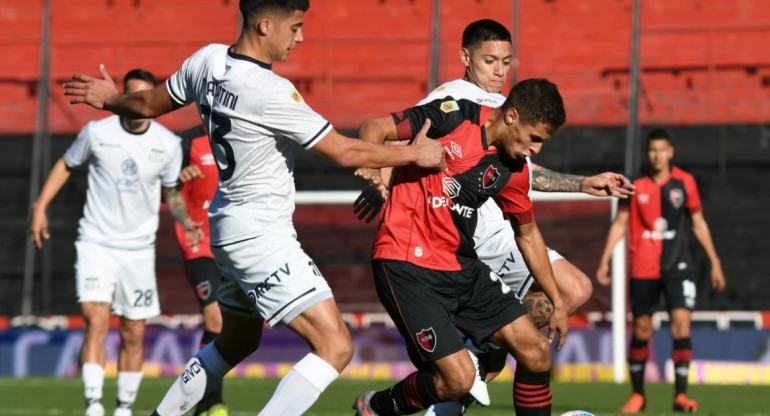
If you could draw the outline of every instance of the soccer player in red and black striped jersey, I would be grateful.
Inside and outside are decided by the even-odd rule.
[[[559,347],[564,341],[568,325],[565,305],[557,289],[543,239],[536,224],[530,198],[530,167],[525,158],[539,152],[543,145],[565,121],[563,101],[555,85],[543,79],[531,79],[516,84],[501,108],[486,107],[471,101],[446,97],[381,118],[366,121],[360,131],[362,139],[378,142],[385,140],[408,140],[425,134],[440,141],[446,148],[448,170],[441,173],[409,168],[395,170],[373,251],[373,266],[378,296],[405,340],[410,357],[419,370],[390,388],[379,392],[367,391],[359,395],[354,406],[359,416],[390,416],[415,413],[435,403],[458,399],[468,393],[474,381],[476,370],[457,328],[478,343],[489,341],[519,357],[514,386],[514,404],[517,415],[550,415],[552,399],[549,385],[550,355],[549,341],[535,327],[521,301],[476,254],[473,240],[478,208],[491,197],[499,204],[516,233],[516,241],[528,266],[555,307],[549,326],[551,339],[559,332]]]
[[[181,190],[192,219],[202,224],[203,238],[198,244],[189,245],[182,226],[176,225],[176,237],[184,258],[187,277],[195,292],[196,298],[201,308],[204,321],[204,330],[200,343],[200,349],[217,339],[222,327],[222,317],[217,301],[217,292],[221,275],[210,246],[210,229],[208,219],[208,209],[218,185],[219,174],[204,127],[200,126],[181,133],[183,154],[183,163],[179,179],[183,184]],[[194,415],[219,416],[226,416],[228,413],[222,398],[222,379],[215,381],[196,407]]]
[[[652,332],[652,317],[663,291],[671,321],[675,375],[674,410],[690,412],[697,410],[697,402],[688,398],[686,394],[689,366],[692,356],[690,332],[692,311],[695,305],[696,289],[686,230],[686,217],[690,218],[694,235],[706,252],[711,262],[711,279],[714,290],[721,291],[725,288],[725,280],[702,209],[696,182],[692,175],[671,164],[674,150],[667,132],[658,128],[649,134],[647,140],[648,169],[633,181],[637,192],[632,198],[620,201],[620,211],[611,226],[597,273],[597,281],[604,285],[610,284],[609,261],[614,245],[628,232],[628,257],[630,264],[630,295],[633,318],[633,331],[629,356],[629,366],[633,390],[633,394],[621,411],[625,413],[636,413],[644,409],[646,402],[644,392],[644,371],[649,352],[648,341]]]

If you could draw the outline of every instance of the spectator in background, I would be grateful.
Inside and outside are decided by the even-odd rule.
[[[201,239],[201,224],[191,219],[178,186],[182,155],[179,138],[161,125],[148,119],[131,120],[116,115],[88,123],[80,132],[75,141],[54,165],[32,209],[30,228],[31,239],[38,248],[50,237],[45,210],[69,177],[71,169],[84,164],[88,164],[88,187],[86,201],[75,244],[77,255],[75,270],[76,289],[84,320],[84,335],[80,358],[86,402],[86,416],[102,416],[106,412],[101,402],[105,359],[104,343],[108,332],[111,312],[120,317],[119,331],[121,339],[118,366],[116,416],[129,416],[142,378],[143,346],[145,320],[160,314],[155,272],[155,239],[158,223],[161,189],[169,210],[182,229],[189,244],[198,244]],[[148,71],[138,69],[128,72],[124,79],[124,92],[129,93],[152,89],[156,84],[155,77]]]
[[[652,315],[655,311],[662,291],[665,297],[670,318],[675,374],[674,411],[693,412],[697,410],[697,402],[687,397],[688,374],[692,353],[690,333],[692,311],[695,305],[696,289],[686,230],[686,217],[690,218],[694,234],[711,261],[711,284],[719,293],[725,288],[725,279],[703,212],[696,182],[690,174],[670,164],[675,152],[667,131],[657,129],[647,136],[647,152],[649,167],[631,182],[636,185],[636,195],[630,199],[620,201],[620,209],[611,226],[597,272],[597,281],[604,286],[610,284],[609,261],[613,248],[624,235],[628,234],[628,257],[630,265],[630,296],[633,319],[633,331],[628,358],[633,394],[622,409],[623,413],[637,413],[645,408],[644,372],[649,353],[648,342],[652,333]]]

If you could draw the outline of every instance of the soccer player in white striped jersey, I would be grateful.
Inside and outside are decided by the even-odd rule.
[[[460,59],[466,69],[464,77],[444,83],[417,104],[419,105],[450,96],[456,99],[466,99],[490,107],[500,107],[507,98],[500,93],[506,81],[512,58],[511,33],[502,25],[494,20],[484,19],[469,24],[464,31]],[[474,236],[475,250],[480,259],[494,271],[512,288],[528,307],[530,316],[537,327],[548,325],[555,307],[536,283],[536,278],[529,271],[515,242],[513,230],[495,202],[489,199],[478,211],[478,220]],[[531,189],[548,192],[583,192],[593,195],[626,198],[630,190],[626,188],[625,178],[621,175],[609,172],[589,177],[558,173],[533,163],[527,158],[531,168]],[[574,314],[592,295],[592,283],[585,274],[554,250],[549,248],[548,253],[554,275],[568,314]],[[379,209],[382,199],[370,189],[359,197],[356,209],[360,218],[368,215],[371,220]],[[447,416],[461,414],[464,410],[464,405],[454,402],[445,402],[431,407],[425,415]],[[486,388],[477,381],[471,391],[475,399],[484,405],[490,404]],[[488,377],[493,378],[504,364],[505,352],[499,349],[490,366]],[[358,172],[379,185],[388,182],[387,178],[370,177],[370,171],[363,169]]]
[[[75,96],[71,103],[84,103],[128,117],[155,117],[195,102],[209,134],[213,151],[220,170],[220,183],[209,211],[212,250],[225,276],[218,295],[224,325],[218,339],[197,353],[189,362],[154,413],[160,416],[181,415],[203,397],[208,379],[220,378],[258,347],[263,324],[285,324],[309,343],[311,350],[282,380],[260,415],[299,415],[305,412],[348,363],[353,351],[351,339],[326,282],[313,262],[300,247],[292,222],[295,190],[292,169],[292,141],[322,154],[345,167],[378,167],[411,164],[434,169],[444,169],[443,146],[421,134],[411,146],[380,146],[344,137],[336,132],[328,122],[309,107],[290,82],[271,71],[272,62],[286,60],[291,50],[303,41],[302,28],[305,12],[309,7],[308,0],[241,0],[239,4],[244,23],[240,37],[233,46],[214,44],[204,47],[190,57],[163,87],[139,94],[118,95],[106,71],[101,67],[103,79],[77,74],[65,86],[65,95]]]

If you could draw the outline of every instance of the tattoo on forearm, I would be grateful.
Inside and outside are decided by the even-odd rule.
[[[529,312],[528,311],[529,316],[537,328],[541,328],[547,325],[553,313],[553,305],[549,299],[541,292],[536,293],[529,293],[524,297],[523,302]]]
[[[183,224],[189,217],[188,211],[183,197],[178,188],[164,188],[164,194],[166,203],[170,213],[177,221]]]
[[[534,190],[546,192],[582,192],[583,188],[584,176],[566,174],[555,172],[538,165],[534,165],[532,175],[532,185]]]

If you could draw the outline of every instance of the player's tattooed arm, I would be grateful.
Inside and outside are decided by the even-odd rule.
[[[193,245],[197,244],[203,239],[203,233],[201,229],[202,223],[191,220],[184,198],[179,187],[163,187],[163,195],[169,211],[176,221],[178,221],[185,229],[188,244]]]
[[[553,171],[536,164],[532,164],[532,186],[534,190],[545,192],[583,192],[584,183],[586,178],[579,175],[565,174]]]

